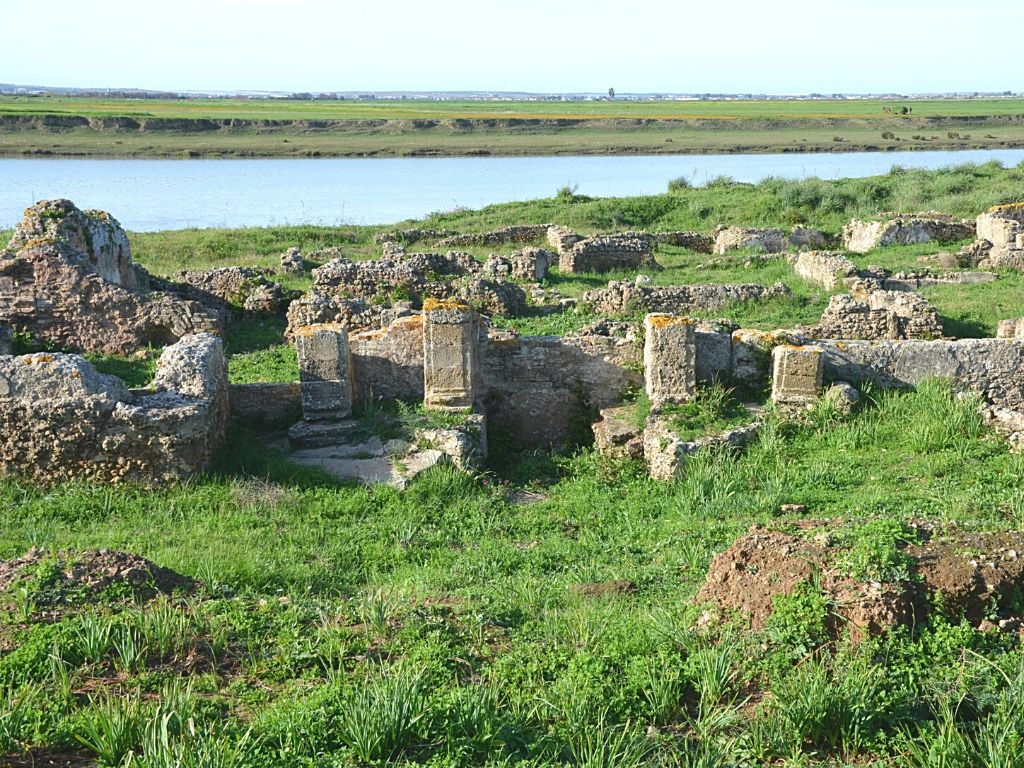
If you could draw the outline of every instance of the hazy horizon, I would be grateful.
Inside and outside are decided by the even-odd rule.
[[[998,92],[1020,90],[1013,46],[989,46],[984,57],[961,56],[967,43],[963,6],[947,0],[907,0],[897,6],[877,0],[846,4],[792,0],[770,6],[746,0],[688,7],[662,0],[639,0],[627,11],[609,0],[491,3],[454,0],[440,7],[402,1],[342,9],[328,0],[294,0],[285,11],[279,3],[261,0],[244,3],[181,0],[173,11],[120,0],[87,3],[53,0],[46,7],[46,57],[39,56],[39,38],[29,33],[9,36],[0,52],[0,78],[9,83],[74,88],[116,88],[197,92],[494,91],[529,93],[602,93],[612,86],[618,93],[761,93],[775,95],[901,93]],[[1006,30],[1024,21],[1024,8],[981,0],[971,7],[972,17],[997,19]],[[39,8],[22,4],[4,10],[8,28],[29,32],[40,25]]]

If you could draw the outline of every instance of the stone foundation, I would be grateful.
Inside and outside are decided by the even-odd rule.
[[[937,213],[925,213],[904,217],[899,217],[881,221],[864,221],[855,219],[845,226],[843,232],[844,247],[848,250],[857,253],[864,253],[876,247],[894,245],[905,245],[935,241],[942,243],[964,240],[974,236],[975,226],[972,222]]]
[[[647,284],[638,284],[634,281],[610,281],[606,288],[583,293],[582,303],[592,308],[595,313],[605,315],[623,315],[652,312],[674,314],[685,314],[699,310],[717,311],[734,303],[763,300],[776,296],[788,295],[791,290],[782,282],[769,287],[753,284],[697,285],[673,286],[655,286]]]
[[[943,333],[942,321],[935,307],[926,299],[916,293],[895,291],[859,292],[855,295],[836,295],[831,298],[818,326],[808,332],[815,338],[836,339],[933,339],[941,337]]]
[[[845,278],[856,275],[857,271],[856,265],[840,253],[823,251],[809,251],[800,254],[792,260],[794,269],[797,275],[828,290],[834,290],[841,287]]]
[[[637,269],[654,265],[653,255],[654,237],[641,233],[625,233],[614,235],[595,236],[576,242],[569,250],[561,254],[559,264],[559,271],[564,274],[587,272],[601,272],[619,269]]]
[[[45,484],[74,479],[135,483],[150,486],[182,480],[203,470],[224,436],[229,410],[225,360],[220,340],[208,333],[188,337],[163,351],[150,392],[132,394],[119,379],[97,373],[91,364],[76,355],[42,353],[0,360],[0,474],[23,477]]]
[[[694,252],[709,254],[713,251],[715,242],[712,237],[691,231],[675,231],[673,232],[661,232],[653,234],[657,242],[687,249]]]
[[[730,250],[743,249],[757,250],[766,253],[780,253],[786,249],[788,242],[785,232],[780,229],[766,228],[747,228],[732,226],[716,228],[714,253],[723,254]]]
[[[998,268],[1024,269],[1024,205],[1018,203],[1006,205],[996,206],[976,218],[976,233],[979,240],[988,243],[987,251],[979,261],[979,266]]]

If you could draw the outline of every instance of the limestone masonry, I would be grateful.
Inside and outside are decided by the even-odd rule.
[[[165,349],[158,362],[157,373],[150,389],[136,393],[128,390],[119,379],[98,373],[89,362],[75,355],[41,353],[16,357],[0,357],[0,464],[1,474],[28,477],[43,484],[77,478],[156,485],[182,480],[203,470],[223,439],[229,412],[226,367],[220,339],[206,333],[187,337]]]

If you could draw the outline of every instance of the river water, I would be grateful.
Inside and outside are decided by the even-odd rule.
[[[465,158],[152,160],[138,159],[0,159],[0,228],[8,228],[19,220],[23,209],[39,199],[68,197],[81,207],[108,210],[129,230],[148,231],[194,227],[225,227],[312,224],[384,224],[460,207],[477,208],[493,203],[549,197],[565,184],[591,196],[625,196],[665,192],[669,180],[683,176],[696,186],[723,174],[738,181],[755,182],[767,176],[836,178],[874,175],[887,172],[893,165],[928,168],[997,160],[1007,166],[1024,162],[1024,150],[973,150],[946,152],[882,152],[802,154]]]

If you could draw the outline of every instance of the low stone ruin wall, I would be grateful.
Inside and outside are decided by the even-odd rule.
[[[500,434],[518,444],[529,446],[557,445],[576,439],[587,430],[596,410],[619,402],[627,389],[639,386],[642,381],[640,348],[633,340],[607,336],[579,337],[515,337],[489,340],[482,356],[483,396],[491,436]]]
[[[734,303],[764,300],[776,296],[788,295],[790,289],[782,282],[769,287],[758,284],[740,284],[668,286],[656,286],[628,281],[611,281],[606,288],[584,293],[582,303],[592,308],[596,314],[613,315],[631,314],[639,312],[657,312],[683,315],[699,310],[716,311]]]
[[[27,210],[7,249],[0,251],[0,323],[31,335],[35,341],[66,350],[127,355],[153,345],[168,344],[195,332],[221,332],[222,316],[216,311],[196,301],[184,300],[167,292],[149,291],[149,274],[132,262],[127,237],[114,219],[102,212],[80,212],[69,200],[43,201]]]
[[[295,421],[300,416],[300,388],[298,382],[263,382],[251,384],[233,384],[229,386],[230,413],[232,419],[237,419],[248,424],[286,425]]]
[[[437,246],[443,248],[490,245],[497,245],[513,243],[529,243],[545,237],[551,225],[546,223],[538,225],[517,225],[505,227],[491,232],[450,235],[439,240]]]
[[[1017,203],[1006,205],[996,206],[976,218],[976,233],[979,240],[984,245],[983,254],[977,261],[978,266],[1001,268],[1024,269],[1024,204]]]
[[[88,361],[76,355],[41,353],[16,357],[0,357],[0,474],[23,477],[45,484],[77,478],[155,485],[181,480],[203,470],[224,437],[229,411],[226,365],[221,340],[210,334],[192,335],[165,349],[158,362],[156,376],[148,391],[130,392],[120,379],[98,373]]]
[[[817,326],[809,332],[814,338],[843,339],[935,339],[943,336],[943,323],[935,307],[926,299],[916,293],[896,291],[857,292],[853,295],[836,295],[831,298]]]
[[[828,381],[844,381],[852,383],[873,382],[885,387],[905,388],[916,385],[928,378],[936,377],[950,380],[956,390],[980,392],[995,405],[1014,410],[1024,410],[1024,341],[996,339],[963,339],[951,341],[818,341],[814,344],[823,350],[824,377]]]
[[[716,229],[714,252],[718,254],[725,254],[728,250],[743,249],[749,249],[761,251],[767,253],[779,253],[785,250],[787,246],[786,234],[783,230],[771,228],[748,228],[732,226]]]
[[[568,227],[557,225],[552,225],[547,229],[546,236],[548,244],[559,254],[567,253],[573,246],[583,238]]]
[[[801,253],[793,259],[792,264],[797,275],[830,291],[842,287],[844,279],[857,273],[856,265],[840,253],[823,251],[809,251]]]
[[[857,253],[863,253],[880,246],[917,244],[935,241],[942,243],[963,240],[973,237],[975,232],[975,224],[968,220],[963,220],[937,213],[927,213],[904,217],[897,217],[882,221],[864,221],[855,219],[845,226],[843,232],[844,247],[848,250]]]
[[[715,242],[712,237],[693,231],[656,232],[654,236],[658,243],[681,247],[696,252],[710,254],[714,248]]]
[[[588,238],[575,243],[569,250],[561,254],[559,262],[559,271],[564,274],[590,272],[600,272],[621,269],[636,269],[653,265],[654,237],[643,233],[624,233],[615,235],[605,235]]]
[[[253,268],[233,266],[201,271],[180,271],[174,275],[173,281],[158,281],[160,289],[177,295],[185,299],[199,302],[208,307],[219,309],[225,313],[240,309],[249,312],[263,312],[276,313],[282,311],[292,299],[297,298],[297,292],[286,291],[279,283],[268,280],[266,271]]]
[[[493,280],[513,279],[531,282],[539,282],[545,279],[550,268],[558,263],[558,255],[544,249],[535,247],[526,247],[508,256],[491,255],[482,267],[482,272]]]

